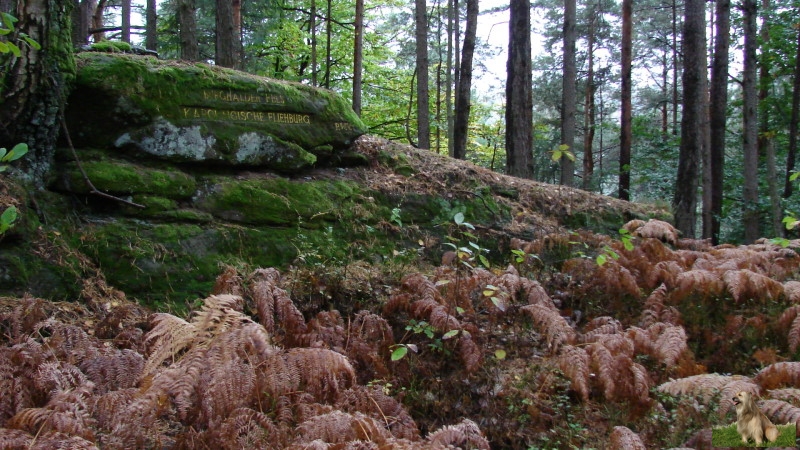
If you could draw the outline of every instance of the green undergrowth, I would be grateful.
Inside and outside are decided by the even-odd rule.
[[[796,447],[796,424],[777,425],[779,432],[778,439],[774,442],[764,441],[761,445],[757,445],[751,440],[746,444],[742,442],[741,435],[738,433],[736,423],[733,423],[727,426],[714,428],[712,431],[712,442],[714,447]]]

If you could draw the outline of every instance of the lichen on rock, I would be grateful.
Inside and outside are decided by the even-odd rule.
[[[132,154],[145,154],[173,162],[207,163],[215,165],[256,167],[285,172],[305,168],[329,161],[343,161],[337,154],[345,153],[356,138],[366,132],[366,128],[347,102],[335,92],[294,83],[269,79],[218,67],[159,60],[151,57],[122,54],[86,52],[78,55],[77,86],[69,101],[67,116],[70,127],[77,130],[74,137],[77,146],[123,150]]]

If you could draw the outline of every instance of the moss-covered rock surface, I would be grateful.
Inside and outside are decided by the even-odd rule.
[[[341,96],[331,91],[254,76],[231,70],[206,65],[162,61],[153,57],[119,53],[85,52],[77,55],[78,69],[76,87],[69,99],[67,115],[75,144],[80,147],[108,148],[135,154],[142,154],[168,161],[235,166],[261,167],[286,172],[313,166],[319,160],[323,163],[347,158],[346,150],[355,138],[367,131],[364,125]]]
[[[72,300],[81,293],[83,279],[97,276],[146,304],[186,305],[209,292],[222,267],[268,267],[311,266],[329,271],[365,264],[391,267],[439,261],[454,246],[475,245],[491,250],[483,255],[494,263],[507,264],[511,239],[533,239],[555,232],[578,228],[614,234],[626,220],[664,215],[662,211],[576,190],[508,177],[467,163],[362,134],[365,129],[344,99],[332,92],[267,79],[205,65],[158,61],[155,57],[117,53],[89,52],[78,54],[78,84],[70,99],[68,113],[69,140],[63,139],[47,191],[36,191],[5,179],[0,186],[0,206],[17,205],[21,216],[13,229],[0,237],[0,294],[19,295],[28,292],[45,298]],[[457,214],[471,229],[453,222]]]

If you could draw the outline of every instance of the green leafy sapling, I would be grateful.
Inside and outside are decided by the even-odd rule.
[[[619,254],[606,244],[602,249],[601,253],[595,259],[597,265],[602,266],[607,263],[611,259],[619,259]],[[633,237],[627,229],[623,228],[619,230],[620,240],[622,243],[625,250],[630,251],[634,249],[633,241]]]
[[[0,13],[0,18],[2,22],[2,26],[0,26],[0,36],[7,36],[11,34],[18,19],[7,13]],[[16,57],[21,57],[21,49],[16,43],[5,40],[0,40],[0,54],[4,55],[10,53]],[[20,33],[18,37],[22,41],[35,50],[41,50],[41,45],[25,33]]]
[[[485,255],[489,250],[481,247],[475,242],[479,238],[471,232],[475,230],[475,226],[465,220],[465,215],[461,212],[454,214],[453,221],[459,229],[462,236],[468,239],[467,245],[457,245],[458,239],[448,236],[448,239],[455,242],[447,242],[446,245],[452,248],[456,255],[458,262],[471,269],[476,261],[485,267],[490,269],[490,263],[488,259]]]
[[[28,152],[28,148],[27,144],[21,143],[17,144],[10,152],[5,148],[0,148],[0,173],[5,172],[9,167],[7,163],[14,161],[22,157]],[[11,205],[4,210],[0,216],[0,235],[4,234],[9,229],[12,227],[18,216],[18,212],[15,206]]]

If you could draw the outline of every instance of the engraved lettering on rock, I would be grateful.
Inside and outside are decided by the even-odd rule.
[[[233,103],[267,104],[274,105],[284,105],[286,102],[283,96],[276,94],[269,94],[247,93],[233,91],[215,90],[203,90],[203,99],[208,101],[209,100]]]
[[[182,118],[200,120],[219,120],[237,122],[262,123],[297,124],[301,124],[306,125],[311,124],[311,116],[307,114],[268,112],[236,110],[221,110],[210,108],[186,107],[182,107]]]

